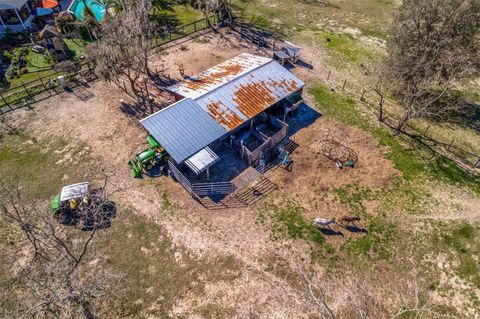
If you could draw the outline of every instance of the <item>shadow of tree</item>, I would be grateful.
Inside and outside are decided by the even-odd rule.
[[[148,106],[143,103],[125,102],[120,102],[120,108],[121,112],[128,116],[139,120],[144,118],[158,111],[159,111],[165,107],[165,105],[153,102]]]

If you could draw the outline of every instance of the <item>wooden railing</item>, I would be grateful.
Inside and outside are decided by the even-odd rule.
[[[243,153],[247,155],[247,159],[250,165],[257,162],[259,160],[261,153],[265,151],[270,148],[274,147],[287,137],[288,131],[288,125],[275,117],[270,117],[271,125],[281,129],[271,137],[269,137],[264,134],[260,132],[254,132],[259,134],[262,138],[260,139],[265,140],[259,147],[252,151],[248,150],[244,145],[243,148]]]
[[[16,109],[18,104],[26,104],[33,103],[41,99],[38,96],[59,86],[58,79],[59,76],[63,76],[67,82],[67,83],[79,77],[89,78],[93,79],[96,78],[93,69],[93,64],[90,62],[84,62],[77,64],[77,70],[70,72],[58,71],[54,70],[49,74],[41,76],[31,81],[23,83],[18,86],[7,89],[9,90],[0,91],[0,114],[4,113],[9,110]],[[7,109],[2,110],[3,106]]]
[[[281,127],[280,131],[279,131],[270,138],[272,147],[275,146],[287,137],[288,131],[288,125],[285,123],[275,118],[272,118],[272,123],[273,125],[273,120],[278,121],[277,125],[281,125]]]
[[[258,165],[251,168],[238,177],[235,181],[229,182],[196,183],[191,183],[170,160],[168,163],[170,169],[170,173],[187,191],[192,196],[201,196],[224,195],[228,195],[233,193],[238,190],[243,188],[264,174],[264,165]]]
[[[154,39],[154,43],[156,47],[161,46],[173,41],[186,37],[199,31],[205,30],[211,26],[215,26],[217,22],[216,16],[212,15],[207,18],[201,19],[188,24],[183,25],[176,28],[167,29],[163,30],[157,30],[157,35]]]

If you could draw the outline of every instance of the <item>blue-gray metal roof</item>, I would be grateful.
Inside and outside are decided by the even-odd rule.
[[[143,126],[165,149],[172,158],[179,164],[190,157],[206,146],[212,143],[227,133],[225,129],[221,126],[192,99],[186,98],[144,119],[140,121]]]

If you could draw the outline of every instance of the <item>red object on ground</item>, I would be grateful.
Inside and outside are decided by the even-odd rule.
[[[38,7],[45,8],[53,8],[58,6],[59,5],[58,1],[54,0],[43,0],[38,2]]]

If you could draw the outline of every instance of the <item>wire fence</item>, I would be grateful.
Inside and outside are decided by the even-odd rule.
[[[60,88],[59,78],[62,77],[68,83],[72,84],[72,81],[77,81],[79,76],[86,80],[90,80],[96,79],[93,70],[94,67],[93,62],[84,62],[77,62],[74,70],[68,71],[60,71],[53,68],[52,72],[43,75],[33,80],[27,82],[23,82],[19,85],[2,91],[0,91],[0,115],[16,109],[30,105],[56,94],[55,90]],[[174,28],[158,30],[153,40],[155,49],[172,42],[189,36],[197,32],[202,31],[216,25],[217,20],[215,15]]]
[[[57,90],[64,91],[61,89],[62,83],[60,83],[62,77],[66,85],[71,86],[75,86],[75,84],[79,79],[88,82],[97,79],[93,71],[93,64],[90,62],[82,62],[80,63],[76,63],[73,70],[65,71],[53,70],[52,72],[42,76],[39,75],[36,79],[28,82],[22,83],[18,86],[0,92],[0,115],[24,106],[28,106],[58,93]]]
[[[382,111],[382,124],[391,129],[399,120],[401,109],[398,102],[392,100],[385,96],[378,93],[378,86],[374,83],[363,86],[358,84],[344,75],[334,70],[324,66],[313,65],[311,61],[302,61],[301,59],[296,63],[296,67],[301,67],[306,69],[313,75],[312,78],[323,82],[336,91],[361,102],[357,104],[362,108],[362,111],[373,117],[379,118],[380,110],[380,104]],[[479,175],[480,161],[480,155],[477,149],[464,144],[462,139],[451,136],[447,138],[434,133],[430,125],[419,124],[414,121],[404,125],[403,130],[407,135],[415,138],[433,154],[428,160],[436,159],[436,155],[443,156],[452,160],[461,168],[468,173],[475,175]],[[261,29],[245,21],[238,21],[234,27],[234,30],[239,33],[242,38],[249,41],[267,54],[273,57],[273,51],[280,50],[285,43],[285,39],[278,35]]]
[[[399,108],[398,103],[380,95],[373,87],[362,87],[345,77],[328,68],[316,68],[314,69],[310,66],[308,71],[313,73],[315,77],[327,84],[335,90],[341,92],[345,95],[361,102],[357,104],[361,107],[363,112],[369,113],[373,117],[379,118],[380,110],[380,105],[382,108],[382,124],[391,129],[399,120]],[[453,160],[463,169],[469,173],[477,175],[478,164],[480,159],[480,154],[477,153],[475,149],[465,147],[460,138],[456,139],[454,135],[450,139],[446,139],[434,134],[430,129],[431,125],[424,127],[407,122],[401,130],[410,136],[415,138],[424,146],[431,150],[432,155],[429,159],[435,159],[435,155],[441,155]]]

